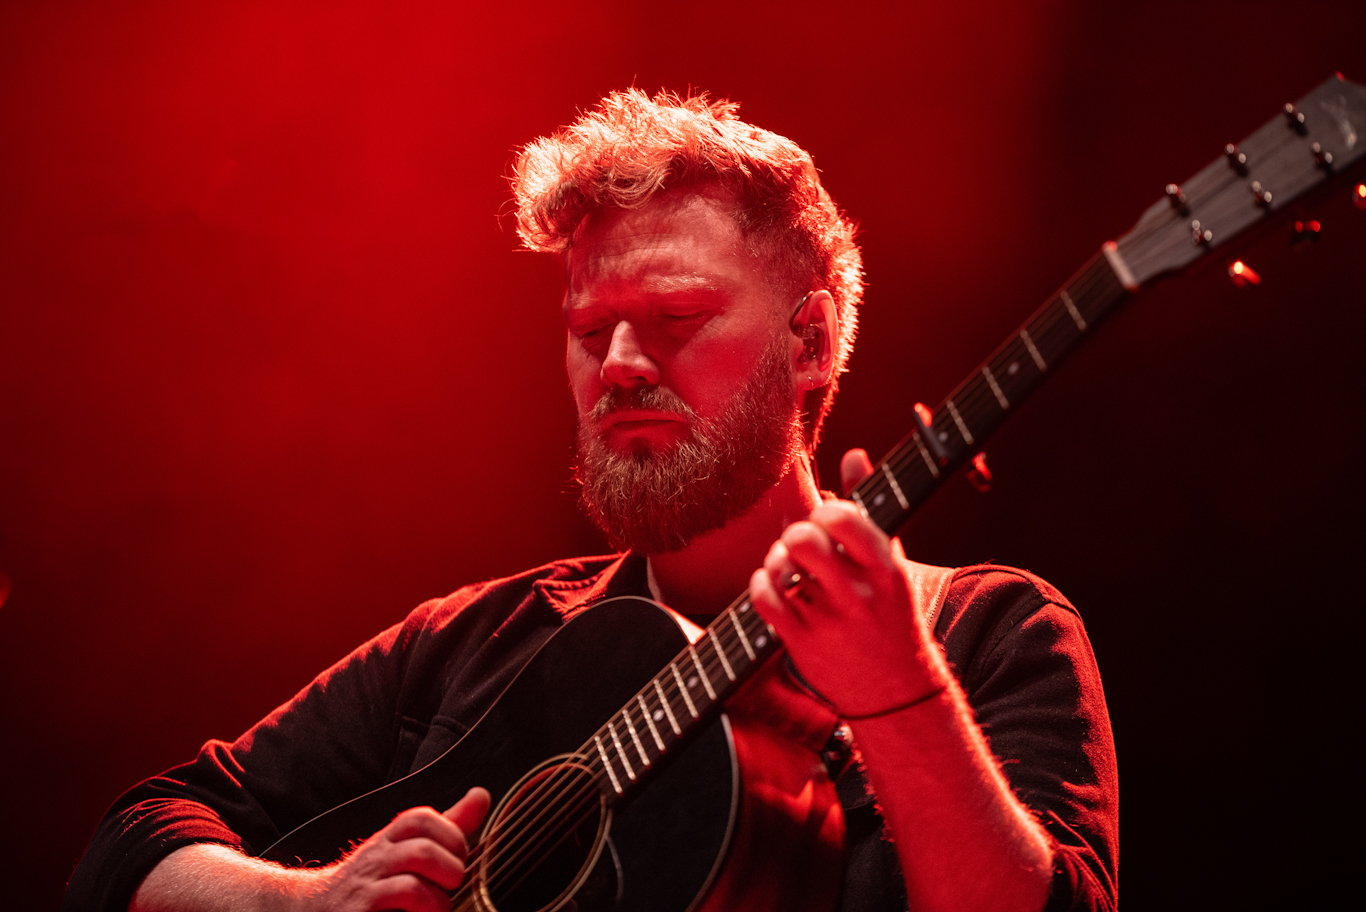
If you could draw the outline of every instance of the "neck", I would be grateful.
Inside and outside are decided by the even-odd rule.
[[[820,494],[807,461],[800,457],[755,506],[720,529],[699,537],[680,551],[649,556],[650,583],[654,595],[675,611],[693,617],[708,617],[719,613],[747,588],[752,572],[760,567],[770,547],[789,524],[806,518],[820,501]]]

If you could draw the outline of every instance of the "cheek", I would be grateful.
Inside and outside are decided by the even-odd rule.
[[[578,409],[581,414],[591,410],[601,396],[604,386],[601,380],[601,364],[571,338],[568,343],[566,351],[566,370],[572,394]]]

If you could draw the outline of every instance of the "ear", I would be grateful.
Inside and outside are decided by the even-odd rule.
[[[794,336],[792,365],[797,388],[804,391],[824,387],[831,379],[839,327],[833,297],[826,289],[809,293],[798,307],[789,324]]]

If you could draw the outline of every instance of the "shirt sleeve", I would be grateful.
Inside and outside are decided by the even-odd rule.
[[[68,885],[63,909],[124,911],[145,875],[164,857],[182,846],[199,842],[220,843],[255,855],[317,813],[385,783],[403,729],[402,716],[395,712],[417,618],[425,613],[420,607],[406,623],[393,627],[362,645],[233,742],[208,741],[194,760],[139,783],[117,799],[101,822]]]
[[[1056,589],[1026,572],[996,567],[977,567],[958,571],[936,630],[991,748],[1017,796],[1034,813],[1049,834],[1056,862],[1048,910],[1114,909],[1117,902],[1117,767],[1109,716],[1093,651],[1077,612]]]

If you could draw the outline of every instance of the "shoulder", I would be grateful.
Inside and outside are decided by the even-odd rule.
[[[1066,612],[1079,617],[1077,610],[1059,590],[1047,581],[1026,570],[997,564],[979,564],[955,569],[946,599],[945,620],[953,613],[992,608],[998,611],[1029,612],[1046,605],[1054,605]]]
[[[1027,570],[998,565],[976,565],[956,569],[934,632],[962,678],[970,679],[999,664],[1032,657],[1032,661],[1047,663],[1049,658],[1071,657],[1073,663],[1090,664],[1093,660],[1081,617],[1074,605],[1053,585]]]
[[[466,585],[446,596],[426,601],[415,608],[400,626],[403,631],[414,633],[474,622],[476,616],[488,623],[503,624],[522,609],[564,620],[598,597],[621,571],[625,555],[608,555],[562,559],[509,576]]]

